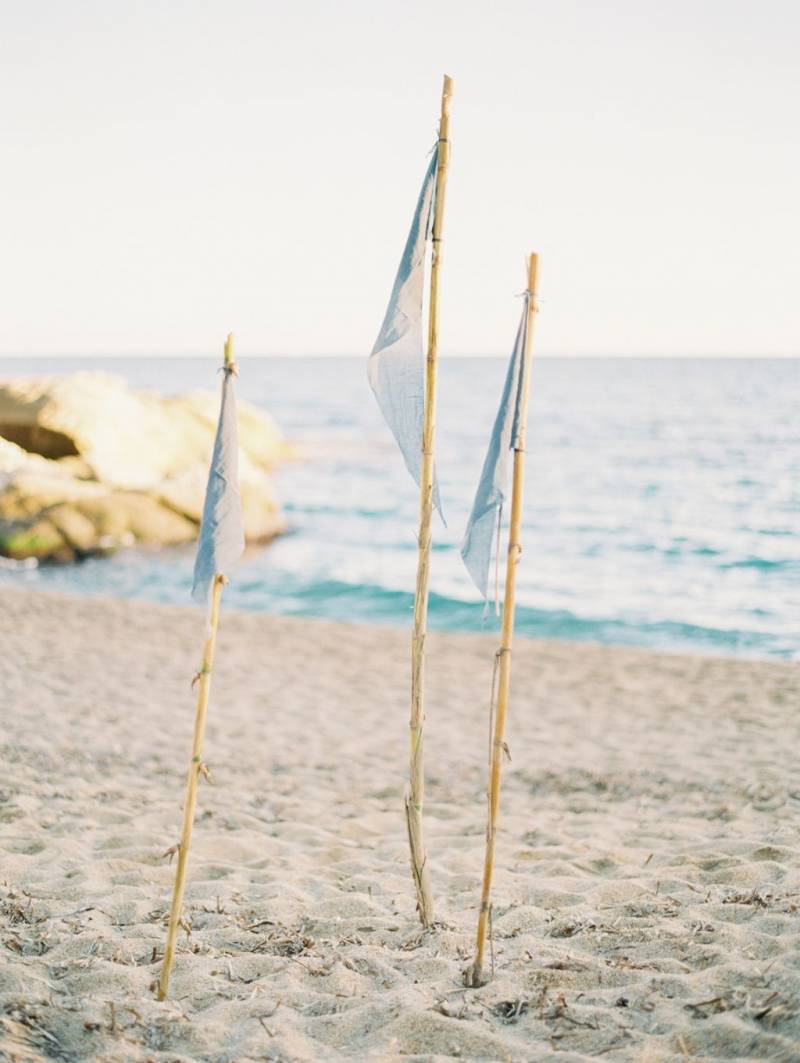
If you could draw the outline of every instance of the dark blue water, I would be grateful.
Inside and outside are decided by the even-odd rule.
[[[524,554],[519,573],[517,630],[525,634],[679,650],[792,658],[800,654],[800,362],[793,360],[603,359],[540,359],[534,369],[524,525]],[[410,621],[416,553],[417,495],[367,387],[365,359],[270,359],[243,361],[238,393],[268,409],[308,457],[279,471],[276,482],[290,523],[290,534],[267,548],[250,551],[234,574],[227,600],[238,608],[404,625]],[[441,362],[438,463],[447,528],[437,526],[432,569],[430,626],[442,629],[495,630],[498,621],[484,614],[457,552],[506,366],[492,359],[446,359]],[[192,550],[131,551],[71,568],[2,571],[1,582],[187,603]],[[173,393],[217,385],[215,362],[179,359],[57,360],[46,363],[0,360],[0,377],[95,367],[124,375],[133,385]]]

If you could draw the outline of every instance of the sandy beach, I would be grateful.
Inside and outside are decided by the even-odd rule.
[[[791,664],[663,655],[590,645],[519,640],[515,660],[494,897],[494,979],[481,990],[464,990],[461,979],[472,953],[484,839],[488,701],[495,636],[434,635],[429,638],[426,820],[438,925],[424,934],[416,920],[402,808],[406,772],[408,637],[403,630],[223,612],[206,747],[213,785],[203,785],[191,857],[185,921],[168,1003],[154,999],[173,871],[164,853],[176,842],[194,706],[190,685],[204,630],[201,610],[4,590],[0,624],[0,852],[0,1060],[392,1060],[397,1059],[576,1060],[800,1059],[800,874],[798,750],[800,674]]]

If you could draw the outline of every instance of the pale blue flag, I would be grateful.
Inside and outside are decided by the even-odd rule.
[[[370,384],[385,418],[399,446],[406,466],[416,483],[420,483],[425,384],[422,323],[425,251],[431,229],[438,151],[434,149],[425,177],[384,320],[370,356],[368,372]],[[438,486],[434,481],[433,503],[441,514]]]
[[[498,412],[494,424],[487,453],[461,548],[463,561],[474,583],[484,598],[488,600],[488,586],[493,540],[499,524],[498,511],[505,501],[508,477],[508,457],[517,440],[522,392],[525,337],[528,317],[528,301],[530,296],[526,293],[516,340],[509,364]]]
[[[220,413],[211,462],[194,571],[192,596],[199,601],[206,600],[215,575],[225,573],[242,554],[245,544],[238,476],[238,438],[234,382],[234,370],[225,368]]]

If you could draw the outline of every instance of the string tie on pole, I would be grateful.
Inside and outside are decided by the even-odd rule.
[[[509,762],[512,760],[509,747],[507,742],[499,739],[494,742],[494,747],[501,749],[505,754]]]
[[[533,302],[533,309],[535,313],[539,313],[539,305],[542,300],[540,298],[536,293],[528,289],[527,289],[517,294],[516,298],[526,298]]]
[[[205,675],[211,674],[212,670],[211,666],[203,665],[194,675],[191,681],[191,689],[194,689],[196,685],[201,679]]]

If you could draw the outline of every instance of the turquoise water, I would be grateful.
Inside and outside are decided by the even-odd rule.
[[[517,630],[525,634],[695,652],[800,658],[800,362],[795,360],[608,359],[542,359],[534,365],[523,553],[519,576]],[[308,461],[281,469],[276,481],[290,524],[290,534],[266,548],[251,550],[233,575],[227,599],[235,608],[405,625],[410,620],[416,553],[416,493],[366,385],[366,359],[249,359],[241,364],[240,395],[265,406],[308,455]],[[506,366],[495,359],[445,359],[441,362],[438,464],[447,527],[436,526],[429,625],[438,629],[497,630],[494,614],[486,619],[457,552]],[[0,583],[188,603],[192,550],[130,551],[70,568],[2,569]],[[133,384],[170,392],[218,386],[214,361],[193,359],[5,361],[0,359],[0,377],[95,367],[123,374]]]

